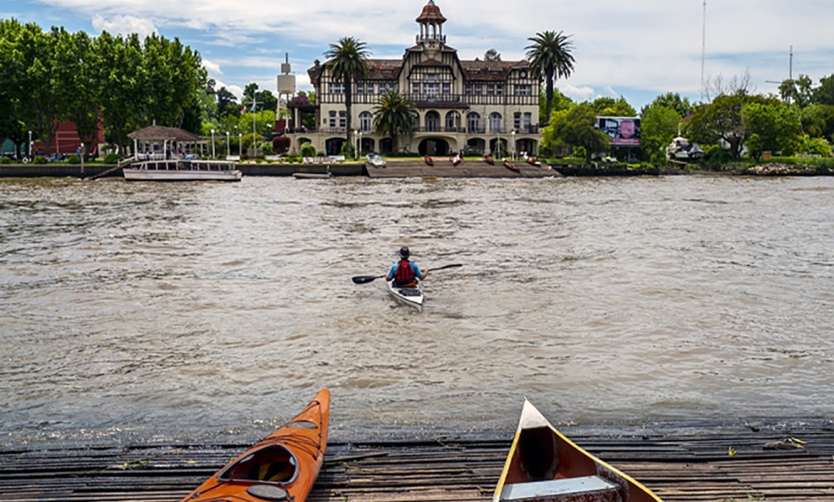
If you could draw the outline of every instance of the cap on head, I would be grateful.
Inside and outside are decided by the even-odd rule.
[[[408,258],[410,255],[410,251],[408,247],[407,246],[403,246],[400,250],[400,256],[404,258]]]

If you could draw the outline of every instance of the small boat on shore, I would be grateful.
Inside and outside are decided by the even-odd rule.
[[[529,164],[536,167],[541,167],[541,163],[536,157],[528,156],[526,160],[528,164]]]
[[[382,157],[378,154],[374,153],[370,153],[366,155],[366,157],[368,164],[375,168],[382,168],[386,167],[386,163]]]
[[[402,288],[394,285],[396,281],[392,280],[387,282],[389,291],[390,294],[400,303],[414,307],[418,309],[422,309],[424,298],[424,296],[419,286],[407,287]]]
[[[506,160],[504,160],[503,163],[504,167],[508,169],[517,173],[520,173],[520,168],[513,163],[513,162]]]
[[[203,181],[207,180],[222,181],[240,181],[243,175],[234,162],[210,160],[191,160],[187,158],[179,158],[175,159],[134,161],[130,165],[123,168],[123,173],[125,180],[132,181]]]
[[[451,163],[455,166],[459,165],[462,161],[462,158],[460,154],[458,154],[450,158]]]
[[[492,156],[488,155],[484,155],[483,159],[484,161],[485,162],[490,165],[494,165],[494,159]]]
[[[298,172],[294,172],[292,176],[296,179],[329,179],[333,177],[332,173],[330,171],[330,166],[328,165],[325,173]]]
[[[663,501],[637,481],[582,449],[554,428],[546,418],[530,403],[525,399],[517,431],[493,496],[493,502],[661,502]]]
[[[424,162],[429,166],[434,166],[434,162],[431,156],[426,155],[425,157],[424,155]]]
[[[234,501],[243,502],[284,501],[303,502],[307,499],[323,463],[327,439],[330,399],[329,389],[322,389],[300,414],[233,460],[181,501],[184,502]]]

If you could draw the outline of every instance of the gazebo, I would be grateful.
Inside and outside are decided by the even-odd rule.
[[[196,154],[197,146],[205,143],[204,139],[188,131],[177,128],[154,125],[133,132],[127,135],[134,141],[135,160],[161,160],[182,158]]]

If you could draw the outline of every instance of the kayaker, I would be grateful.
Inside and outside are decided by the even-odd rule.
[[[424,280],[430,270],[421,271],[417,263],[409,261],[410,251],[406,245],[400,248],[400,260],[396,263],[392,265],[386,278],[386,281],[394,280],[395,287],[413,287],[417,285],[417,280]]]

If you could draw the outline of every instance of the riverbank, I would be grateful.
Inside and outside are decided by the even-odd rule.
[[[831,421],[813,419],[798,421],[766,420],[649,424],[642,426],[598,427],[560,426],[560,430],[582,447],[642,482],[666,502],[767,500],[818,501],[834,499],[834,426]],[[0,487],[5,501],[177,501],[258,439],[229,442],[219,438],[212,443],[199,444],[153,440],[121,444],[68,444],[61,447],[39,448],[36,444],[0,449]],[[510,446],[512,432],[487,435],[450,431],[428,433],[424,431],[407,431],[390,438],[342,438],[331,432],[324,465],[308,501],[314,502],[489,501]]]
[[[834,176],[834,168],[826,165],[790,164],[779,162],[763,163],[752,166],[735,165],[718,168],[708,168],[691,165],[670,164],[663,166],[612,164],[598,162],[590,164],[558,163],[534,166],[524,162],[516,162],[517,171],[498,165],[489,165],[481,161],[465,161],[457,167],[440,163],[432,167],[417,159],[395,159],[388,161],[387,168],[374,168],[362,162],[348,162],[332,164],[254,163],[242,163],[236,166],[247,176],[291,176],[296,173],[324,174],[328,171],[334,176],[405,177],[456,177],[460,178],[513,177],[551,177],[556,176],[597,177],[700,175],[757,176]],[[21,164],[0,164],[0,178],[64,177],[87,178],[122,178],[122,172],[114,165],[93,163],[82,166],[78,164],[56,163],[43,165]]]

